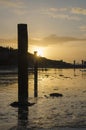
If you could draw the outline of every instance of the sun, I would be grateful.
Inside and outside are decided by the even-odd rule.
[[[42,48],[36,48],[35,52],[36,50],[37,52],[37,56],[39,56],[43,57],[43,52]]]
[[[37,56],[44,57],[45,55],[45,49],[46,48],[37,46],[33,46],[28,50],[32,53],[37,52]]]
[[[33,49],[34,53],[36,51],[37,52],[37,56],[39,56],[43,57],[44,55],[44,48],[43,47],[39,47],[35,46]]]

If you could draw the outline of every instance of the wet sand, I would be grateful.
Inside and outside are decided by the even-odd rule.
[[[17,75],[10,74],[4,75],[0,75],[0,130],[31,130],[29,129],[38,130],[46,129],[54,130],[52,129],[59,130],[85,130],[86,128],[86,73],[84,73],[79,70],[73,71],[75,70],[70,69],[66,70],[59,70],[51,69],[53,70],[43,71],[39,71],[38,80],[38,97],[34,99],[34,92],[33,94],[34,89],[34,85],[33,78],[34,78],[33,74],[29,74],[29,101],[31,102],[35,102],[35,104],[27,109],[22,111],[21,109],[11,107],[10,104],[11,103],[15,101],[17,101],[18,86],[17,79]],[[59,93],[63,95],[64,96],[58,97],[50,97],[51,92],[52,93]]]
[[[0,130],[86,130],[86,128],[67,128],[69,127],[62,128],[58,128],[60,127],[56,128],[32,128],[34,129],[20,127],[16,126],[18,127],[14,126],[13,128],[13,124],[9,126],[3,126],[5,127],[1,126],[0,125]]]

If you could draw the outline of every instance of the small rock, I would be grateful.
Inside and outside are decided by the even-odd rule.
[[[52,93],[51,92],[50,97],[62,97],[63,95],[59,93]]]
[[[14,102],[10,104],[12,107],[22,107],[23,108],[27,106],[27,107],[30,106],[34,105],[36,103],[29,103],[31,102],[23,103],[18,102]]]
[[[48,98],[47,94],[46,96],[45,94],[44,97]]]

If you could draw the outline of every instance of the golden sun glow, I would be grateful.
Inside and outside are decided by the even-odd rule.
[[[45,57],[44,56],[44,48],[42,47],[35,46],[31,48],[31,52],[35,53],[33,52],[37,51],[37,56]]]
[[[43,52],[42,48],[37,48],[34,50],[38,52],[37,53],[38,56],[42,56],[43,58]]]

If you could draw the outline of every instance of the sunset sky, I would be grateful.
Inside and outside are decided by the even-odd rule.
[[[82,60],[86,60],[86,0],[0,0],[0,46],[7,46],[15,48],[17,48],[17,24],[22,23],[26,23],[28,26],[28,32],[29,44],[28,42],[29,47],[28,51],[32,53],[36,50],[40,50],[41,51],[41,55],[47,58],[57,60],[63,60],[69,62],[73,62],[74,59],[78,62]]]

